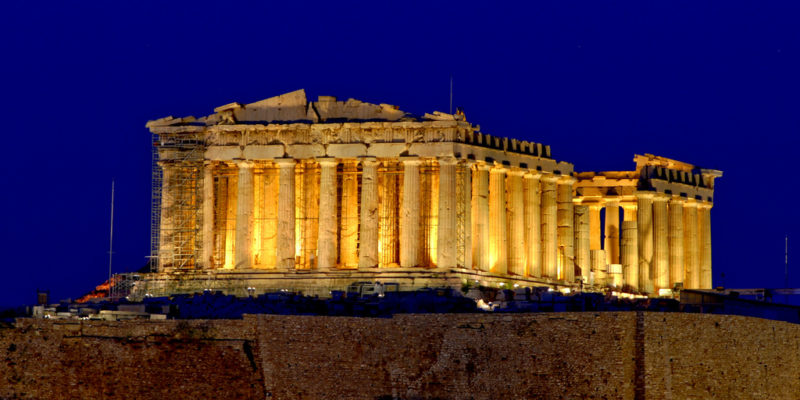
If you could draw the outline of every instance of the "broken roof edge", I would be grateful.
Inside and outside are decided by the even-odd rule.
[[[146,127],[181,125],[191,123],[200,123],[210,126],[222,124],[272,123],[307,121],[314,123],[324,122],[329,120],[346,121],[455,121],[467,122],[464,113],[459,110],[455,115],[437,111],[419,116],[401,110],[398,106],[385,103],[375,104],[351,98],[345,101],[340,101],[334,96],[319,96],[316,102],[308,100],[304,89],[299,89],[294,91],[246,104],[232,102],[214,108],[214,113],[197,119],[193,117],[177,118],[170,116],[146,122]]]

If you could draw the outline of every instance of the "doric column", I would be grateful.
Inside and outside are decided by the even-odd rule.
[[[679,197],[674,197],[668,202],[669,214],[669,253],[670,275],[670,288],[674,287],[676,283],[684,283],[684,253],[683,214],[684,200]]]
[[[237,200],[236,217],[235,257],[234,266],[235,269],[248,269],[252,268],[252,243],[253,213],[254,199],[253,192],[254,188],[253,181],[253,163],[249,161],[238,161],[236,164],[238,168]]]
[[[670,289],[669,280],[670,275],[669,270],[669,252],[668,229],[668,213],[667,206],[668,196],[661,194],[654,196],[653,211],[653,234],[654,238],[653,253],[653,269],[654,275],[652,276],[655,294],[661,289]]]
[[[490,271],[499,274],[505,274],[508,272],[507,263],[507,227],[505,178],[506,170],[501,164],[495,164],[495,167],[490,170],[489,211],[490,215],[489,226],[490,246],[489,257]]]
[[[541,202],[542,226],[542,254],[543,276],[553,279],[558,279],[558,270],[557,257],[558,253],[557,242],[557,215],[556,192],[556,182],[558,178],[551,174],[541,177],[541,194],[542,198]]]
[[[457,179],[460,179],[457,189],[459,203],[457,210],[458,228],[459,232],[463,231],[463,244],[461,247],[457,246],[457,251],[463,251],[463,259],[458,267],[469,269],[473,268],[472,251],[473,236],[472,211],[472,170],[473,160],[466,160],[461,164],[457,166]]]
[[[378,248],[379,244],[378,231],[379,226],[378,213],[378,197],[377,170],[378,162],[373,158],[361,158],[362,169],[361,182],[361,197],[359,247],[359,268],[366,268],[377,267],[378,263]]]
[[[654,289],[651,274],[653,255],[653,225],[652,221],[653,211],[653,193],[645,192],[637,192],[637,223],[639,254],[639,291],[653,294]]]
[[[345,159],[341,161],[342,163],[342,182],[341,189],[339,253],[339,259],[340,267],[347,268],[357,268],[359,263],[358,250],[358,230],[360,216],[358,210],[359,203],[358,188],[358,161],[355,159]]]
[[[456,185],[456,172],[457,160],[452,157],[443,157],[438,159],[439,169],[439,192],[438,215],[437,240],[437,268],[453,268],[457,267],[457,233],[456,204],[457,200]]]
[[[701,289],[712,289],[712,267],[711,236],[710,213],[712,205],[706,202],[701,202],[698,207],[698,218],[699,248],[700,273],[699,284]]]
[[[329,270],[336,267],[337,232],[337,186],[336,177],[337,161],[333,158],[317,158],[321,168],[320,183],[319,214],[318,247],[318,269],[323,270]]]
[[[588,283],[589,279],[591,266],[590,255],[590,217],[589,206],[581,205],[575,205],[574,210],[575,216],[574,220],[575,236],[575,264],[580,270],[580,275],[584,283]]]
[[[700,274],[698,230],[698,203],[693,199],[688,199],[684,205],[684,274],[685,278],[684,283],[684,287],[690,289],[700,289]]]
[[[622,259],[623,285],[627,285],[633,289],[638,289],[639,282],[638,243],[638,230],[637,221],[622,221]]]
[[[607,269],[606,258],[604,250],[599,249],[590,251],[592,276],[590,278],[590,284],[600,286],[604,286],[610,283],[607,279]]]
[[[279,167],[278,219],[277,258],[277,267],[281,269],[292,269],[295,265],[295,254],[296,250],[295,235],[295,159],[283,158],[274,160]]]
[[[200,264],[201,268],[208,269],[213,268],[214,232],[214,188],[213,165],[210,161],[206,161],[203,168],[202,199],[202,243]]]
[[[379,241],[380,245],[379,254],[379,265],[384,268],[393,267],[398,267],[398,247],[399,229],[398,206],[399,191],[398,190],[398,175],[395,170],[396,166],[395,161],[384,161],[385,171],[379,175],[380,184],[379,189],[380,193],[379,202],[380,217],[379,218]]]
[[[508,172],[507,182],[509,186],[507,190],[508,196],[507,200],[508,244],[508,272],[515,275],[526,276],[525,224],[524,215],[523,178],[524,170],[513,169]]]
[[[599,250],[603,248],[603,236],[601,228],[601,211],[603,207],[601,204],[594,203],[589,205],[589,215],[590,237],[590,250]]]
[[[558,239],[558,246],[560,250],[560,260],[559,264],[561,269],[559,278],[569,283],[574,283],[574,231],[573,186],[576,181],[574,177],[569,176],[560,178],[557,185],[557,219],[558,227],[557,231]]]
[[[173,220],[172,209],[175,201],[173,193],[175,181],[174,176],[176,172],[173,164],[159,161],[159,165],[162,171],[161,202],[161,207],[159,231],[158,266],[158,271],[162,272],[167,268],[172,266],[173,261],[174,245],[172,240],[173,230]]]
[[[524,209],[525,229],[525,246],[527,253],[526,259],[528,276],[537,277],[541,277],[542,273],[541,258],[542,258],[541,231],[541,218],[540,195],[539,182],[541,174],[537,172],[529,172],[524,175],[524,199],[525,205]]]
[[[476,269],[483,271],[489,271],[490,268],[489,259],[489,172],[491,166],[482,162],[477,164],[473,172],[472,208],[473,216],[472,220],[473,224],[473,235],[474,239],[472,244],[473,252],[473,262]]]
[[[618,200],[608,200],[605,204],[605,208],[606,212],[605,217],[605,233],[604,248],[607,259],[606,262],[609,264],[620,264],[619,237],[619,211],[620,209]]]
[[[401,267],[414,267],[419,265],[420,245],[421,241],[420,228],[420,184],[419,169],[421,161],[414,156],[413,158],[402,158],[403,166],[403,194],[400,212],[400,261]]]

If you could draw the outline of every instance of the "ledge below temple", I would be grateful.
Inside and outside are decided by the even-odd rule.
[[[352,283],[365,281],[389,283],[397,283],[400,291],[415,290],[423,288],[433,288],[450,287],[459,289],[465,285],[483,286],[503,288],[547,286],[555,289],[572,287],[576,285],[549,279],[496,274],[480,271],[463,269],[373,268],[374,269],[321,271],[317,270],[268,270],[260,269],[199,271],[195,270],[142,274],[142,280],[136,283],[130,297],[137,299],[147,295],[156,296],[201,292],[205,290],[221,291],[226,294],[241,296],[249,296],[248,287],[256,294],[285,290],[326,298],[331,296],[331,291],[344,290]]]

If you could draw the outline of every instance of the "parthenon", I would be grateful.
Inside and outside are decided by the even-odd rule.
[[[231,291],[288,289],[321,294],[342,289],[354,281],[392,281],[407,289],[468,284],[612,290],[656,296],[671,294],[675,288],[711,288],[711,215],[714,181],[722,172],[648,154],[634,156],[634,171],[576,172],[570,163],[553,159],[548,145],[484,134],[459,111],[455,114],[436,112],[415,117],[392,106],[324,96],[309,102],[303,89],[249,104],[232,103],[218,107],[207,117],[164,118],[147,122],[156,146],[158,168],[154,171],[153,255],[157,268],[148,278],[150,290],[188,290],[210,287]]]

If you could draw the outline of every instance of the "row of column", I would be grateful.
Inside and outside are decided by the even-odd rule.
[[[341,243],[338,253],[341,258],[354,259],[359,269],[379,266],[380,248],[393,248],[385,243],[382,247],[379,241],[396,239],[385,229],[381,232],[379,221],[379,207],[396,207],[396,199],[400,196],[399,219],[399,263],[401,267],[416,267],[422,263],[420,168],[422,160],[415,157],[403,157],[401,161],[403,168],[402,196],[391,192],[391,188],[381,188],[378,182],[378,160],[373,158],[338,161],[332,158],[316,159],[320,167],[317,267],[320,271],[337,267],[337,240],[347,238],[348,245]],[[437,266],[441,268],[457,267],[458,258],[457,219],[457,169],[459,161],[453,157],[442,157],[437,160],[439,165],[438,212],[436,248]],[[296,255],[295,236],[295,159],[274,159],[275,164],[279,167],[279,187],[277,193],[277,226],[276,267],[283,269],[294,268]],[[252,243],[254,201],[253,196],[253,163],[249,161],[236,162],[238,168],[235,243]],[[206,163],[203,179],[202,225],[203,243],[200,251],[202,263],[211,265],[214,246],[214,178],[212,164]],[[337,167],[340,162],[346,163],[346,168],[355,168],[357,163],[362,163],[360,199],[356,198],[358,191],[358,182],[355,174],[342,182],[343,201],[355,201],[353,209],[360,209],[358,225],[339,226],[337,203],[339,199],[337,184]],[[233,268],[249,269],[253,267],[252,245],[236,245]],[[339,259],[340,264],[352,264]],[[379,198],[386,200],[382,205]]]
[[[472,223],[473,241],[472,256],[475,269],[492,273],[563,280],[570,283],[574,281],[575,258],[574,251],[575,244],[573,198],[574,178],[504,166],[500,164],[476,163],[472,178]]]
[[[639,244],[638,253],[638,283],[632,280],[629,284],[636,284],[642,292],[657,293],[662,289],[672,289],[678,283],[682,283],[684,288],[710,289],[712,285],[711,266],[711,241],[710,214],[711,204],[693,199],[685,199],[664,194],[638,193],[637,198],[638,215],[637,230]],[[627,268],[635,268],[630,264]]]
[[[620,203],[613,200],[606,200],[605,241],[602,246],[599,232],[601,204],[573,205],[574,178],[480,162],[468,164],[463,184],[468,190],[458,190],[458,160],[452,157],[439,158],[438,211],[436,246],[437,266],[443,268],[465,266],[492,273],[546,278],[574,283],[575,271],[588,282],[591,268],[606,270],[608,265],[622,264],[622,282],[643,292],[656,293],[661,289],[671,289],[680,281],[685,288],[711,288],[711,270],[710,203],[650,192],[638,192],[636,204],[624,204],[624,220],[619,227]],[[378,184],[378,161],[374,158],[340,161],[330,158],[315,159],[320,166],[319,217],[317,236],[317,267],[323,270],[337,267],[337,254],[347,254],[359,268],[376,267],[387,257],[398,260],[401,267],[420,266],[422,252],[420,170],[422,160],[415,157],[400,158],[402,166],[402,194],[389,193],[394,188]],[[295,267],[295,159],[275,159],[278,169],[276,267],[286,269]],[[359,220],[352,233],[358,236],[347,249],[339,247],[337,165],[345,161],[353,169],[359,161],[362,167]],[[235,212],[235,243],[252,243],[254,205],[252,162],[239,160]],[[201,264],[211,265],[214,247],[214,178],[212,164],[206,164],[203,175]],[[252,268],[251,246],[235,246],[234,268]],[[379,215],[399,209],[399,233],[379,225]],[[343,184],[343,191],[349,191],[351,200],[358,192],[358,183],[354,177],[352,182]],[[467,203],[466,215],[458,215],[459,200]],[[394,247],[384,243],[399,240],[399,254],[392,254]],[[459,232],[459,217],[467,219],[465,232]],[[170,244],[162,238],[162,251],[168,252]],[[164,168],[165,181],[169,180],[170,168]],[[469,254],[461,259],[460,248]],[[169,227],[168,217],[161,224]],[[162,206],[169,207],[168,198]]]

